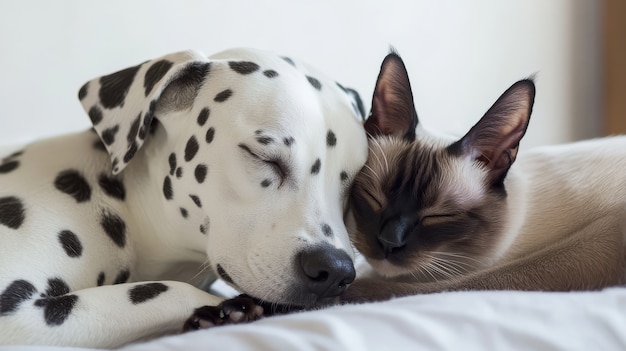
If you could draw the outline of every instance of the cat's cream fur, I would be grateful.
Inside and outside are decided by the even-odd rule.
[[[345,302],[359,302],[385,299],[396,296],[451,290],[509,289],[558,291],[598,289],[626,284],[626,136],[615,136],[557,146],[548,146],[518,152],[519,141],[523,137],[531,114],[535,91],[533,80],[520,81],[507,90],[478,123],[460,140],[436,137],[425,131],[417,120],[408,76],[401,59],[392,52],[383,63],[374,94],[371,116],[366,123],[370,146],[368,162],[356,179],[351,198],[351,208],[355,219],[347,223],[354,243],[377,273],[372,277],[362,277],[350,286],[341,299]]]

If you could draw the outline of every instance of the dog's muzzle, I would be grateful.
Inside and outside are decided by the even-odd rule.
[[[296,255],[296,268],[299,269],[299,278],[302,284],[303,295],[312,303],[322,302],[338,296],[344,292],[349,284],[354,281],[356,274],[353,262],[349,255],[344,251],[336,248],[328,244],[320,244],[304,250]]]

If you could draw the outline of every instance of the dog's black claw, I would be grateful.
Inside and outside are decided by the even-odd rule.
[[[245,323],[257,320],[263,316],[264,309],[256,303],[254,299],[246,295],[241,295],[234,298],[226,300],[216,306],[204,306],[196,309],[190,318],[183,324],[183,332],[208,328],[221,325]]]

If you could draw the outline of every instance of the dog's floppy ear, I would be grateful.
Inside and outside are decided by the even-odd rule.
[[[171,54],[104,76],[92,80],[83,85],[79,92],[79,98],[83,107],[88,114],[95,130],[111,156],[113,175],[121,172],[142,146],[157,111],[162,114],[166,111],[186,109],[190,107],[210,68],[210,63],[205,55],[196,51],[184,51]]]

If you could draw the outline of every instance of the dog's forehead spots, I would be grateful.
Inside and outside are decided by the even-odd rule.
[[[78,94],[79,100],[81,100],[81,101],[87,96],[89,87],[89,82],[87,82],[81,87]]]
[[[342,171],[340,174],[340,179],[343,183],[344,182],[348,180],[348,175],[346,171]]]
[[[157,82],[163,78],[173,65],[173,62],[166,60],[161,60],[154,63],[146,72],[144,79],[145,96],[147,97],[150,93]]]
[[[108,176],[104,173],[99,175],[98,183],[102,189],[105,194],[115,199],[123,201],[125,198],[126,191],[123,183],[120,179],[113,177]]]
[[[196,195],[190,194],[189,196],[197,207],[200,208],[202,208],[202,204],[200,198]]]
[[[210,127],[207,131],[206,134],[205,139],[208,144],[210,144],[214,139],[215,134],[215,130],[214,127]]]
[[[119,125],[117,124],[114,126],[106,129],[102,131],[101,140],[107,145],[112,145],[115,141],[115,137],[117,133],[119,130]]]
[[[278,76],[280,74],[274,70],[266,70],[262,73],[267,77],[270,78],[274,78]]]
[[[307,75],[306,77],[310,84],[318,91],[322,89],[322,86],[319,80],[313,77]]]
[[[326,141],[328,147],[334,147],[336,144],[337,140],[336,136],[332,130],[329,130],[327,134]]]
[[[197,122],[199,126],[204,126],[208,119],[210,115],[210,110],[208,107],[204,107],[200,112],[197,118]]]
[[[105,279],[105,274],[104,272],[100,272],[98,275],[96,284],[98,285],[96,286],[100,286],[104,285]]]
[[[265,179],[260,183],[261,187],[265,188],[269,187],[272,183],[273,182],[269,179]]]
[[[178,179],[182,178],[183,174],[183,169],[182,167],[178,167],[176,170],[176,176]]]
[[[318,157],[314,163],[311,168],[311,174],[314,175],[318,174],[320,170],[321,166],[321,161]]]
[[[283,140],[284,144],[288,147],[289,147],[294,143],[295,139],[292,137],[285,137]]]
[[[197,140],[195,136],[192,135],[187,142],[185,149],[185,153],[184,157],[185,161],[189,162],[190,161],[194,158],[197,153],[199,149],[199,145]]]
[[[163,193],[166,200],[171,200],[173,197],[173,190],[171,180],[169,176],[166,176],[163,183]]]
[[[0,295],[0,316],[4,316],[16,311],[21,303],[28,300],[36,293],[36,289],[33,284],[25,280],[14,280]]]
[[[139,69],[141,65],[137,65],[109,75],[104,76],[100,78],[100,88],[99,93],[100,102],[104,108],[110,109],[124,105],[124,101]]]
[[[87,181],[79,171],[72,169],[68,169],[59,173],[55,179],[54,184],[58,190],[74,198],[77,203],[85,202],[91,199],[91,188]]]
[[[220,102],[220,103],[225,101],[232,96],[233,93],[232,90],[228,89],[226,89],[217,94],[214,99],[215,102]]]
[[[284,56],[280,58],[282,58],[282,59],[294,67],[296,67],[295,63],[294,62],[291,58]]]
[[[126,225],[124,221],[118,215],[108,211],[104,211],[101,215],[100,224],[104,231],[111,240],[120,248],[124,248],[126,243]]]
[[[182,207],[180,207],[180,212],[183,218],[187,218],[188,217],[188,213],[187,209],[186,209]]]
[[[260,66],[257,64],[253,62],[245,61],[232,61],[228,62],[229,67],[234,71],[240,74],[245,75],[250,74],[259,70]]]
[[[130,277],[130,272],[127,268],[123,268],[125,269],[120,270],[113,283],[114,285],[127,283]]]
[[[208,172],[208,168],[207,166],[203,164],[198,164],[200,165],[197,165],[194,171],[194,175],[198,183],[203,183],[205,179]]]
[[[200,226],[199,229],[201,233],[206,235],[208,232],[210,224],[210,218],[207,216],[206,215],[203,222]]]
[[[98,106],[94,105],[95,106],[92,106],[88,112],[88,115],[91,121],[94,126],[98,125],[102,120],[103,119],[103,115],[102,111]]]
[[[17,169],[19,165],[19,161],[15,160],[14,160],[4,163],[0,164],[0,174],[4,173],[8,173]]]
[[[58,238],[61,245],[64,250],[68,256],[74,258],[82,256],[83,247],[77,235],[69,230],[64,230],[59,233]]]
[[[129,295],[130,301],[134,304],[139,304],[155,298],[168,290],[168,286],[162,283],[158,282],[149,283],[133,286],[129,291]]]

